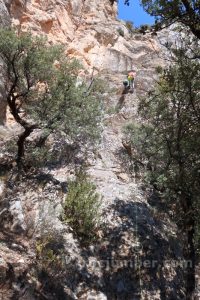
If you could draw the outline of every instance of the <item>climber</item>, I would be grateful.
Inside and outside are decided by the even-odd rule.
[[[134,89],[134,81],[136,74],[137,73],[133,70],[132,69],[129,73],[128,71],[128,76],[127,77],[129,85],[130,91],[132,91],[133,93]]]
[[[133,92],[134,88],[134,79],[136,75],[136,72],[134,70],[130,70],[132,71],[128,72],[127,78],[124,82],[123,80],[123,84],[125,88],[126,90],[127,88],[130,89],[131,92]]]

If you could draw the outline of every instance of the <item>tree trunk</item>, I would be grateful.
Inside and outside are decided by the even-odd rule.
[[[36,127],[35,125],[25,126],[25,131],[20,135],[17,143],[18,149],[16,163],[17,161],[17,166],[20,168],[22,164],[22,159],[24,155],[25,145],[25,141],[26,139],[32,132]]]
[[[11,113],[13,116],[16,122],[21,125],[24,129],[24,132],[20,134],[18,140],[17,144],[18,148],[16,161],[18,168],[21,168],[22,166],[22,159],[24,155],[25,147],[25,141],[27,137],[31,134],[33,130],[37,128],[37,125],[35,124],[29,124],[26,120],[21,118],[18,111],[16,101],[17,97],[14,94],[14,93],[15,88],[12,93],[11,93],[7,96],[7,100]]]

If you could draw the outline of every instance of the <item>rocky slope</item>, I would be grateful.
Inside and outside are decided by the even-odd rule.
[[[54,1],[33,0],[25,2],[14,0],[8,5],[11,23],[22,31],[31,30],[32,34],[45,34],[50,43],[61,43],[65,45],[67,55],[80,59],[85,69],[80,78],[89,82],[94,74],[98,74],[107,84],[108,91],[103,96],[105,114],[101,144],[96,154],[90,153],[87,163],[88,171],[103,197],[102,201],[103,219],[106,231],[99,233],[99,241],[88,246],[81,246],[74,236],[73,231],[61,222],[59,217],[66,192],[66,180],[75,173],[73,165],[64,163],[61,166],[43,170],[43,174],[28,176],[22,179],[11,178],[8,182],[2,177],[0,186],[1,202],[0,218],[2,225],[0,252],[0,277],[2,289],[0,299],[110,299],[133,299],[184,299],[183,268],[170,262],[182,260],[181,245],[177,238],[175,225],[169,221],[162,205],[158,206],[158,199],[142,189],[142,184],[136,176],[131,175],[123,160],[127,154],[122,142],[124,125],[136,118],[138,97],[144,96],[153,85],[156,78],[155,67],[164,64],[162,48],[159,41],[167,38],[168,32],[153,37],[150,33],[143,35],[129,32],[124,23],[116,19],[117,10],[116,3],[112,6],[109,0],[93,1],[86,0]],[[65,257],[65,278],[55,277],[55,282],[47,282],[42,278],[38,278],[33,266],[37,258],[35,248],[36,239],[49,231],[52,235],[61,236]],[[122,82],[128,69],[137,69],[137,75],[134,94],[124,93]],[[6,125],[12,134],[13,127],[8,122]],[[1,121],[6,117],[2,109]],[[2,1],[2,9],[6,8]]]

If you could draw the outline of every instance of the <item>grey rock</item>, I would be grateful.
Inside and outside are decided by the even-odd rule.
[[[10,16],[8,10],[4,1],[2,0],[0,0],[0,27],[9,27],[10,25]]]
[[[0,182],[0,200],[2,198],[3,200],[4,191],[5,193],[5,185],[3,181],[1,179]]]
[[[11,230],[15,232],[25,231],[26,229],[26,225],[24,215],[24,213],[21,202],[20,200],[15,200],[17,201],[13,201],[10,206],[10,212],[13,217],[13,222]]]

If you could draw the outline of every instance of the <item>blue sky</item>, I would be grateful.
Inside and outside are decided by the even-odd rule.
[[[153,24],[154,22],[154,18],[148,15],[143,9],[140,5],[140,1],[138,0],[130,0],[130,4],[129,6],[125,6],[124,4],[124,0],[118,0],[118,18],[121,19],[126,20],[133,21],[135,27],[137,27],[141,25],[142,24]]]

